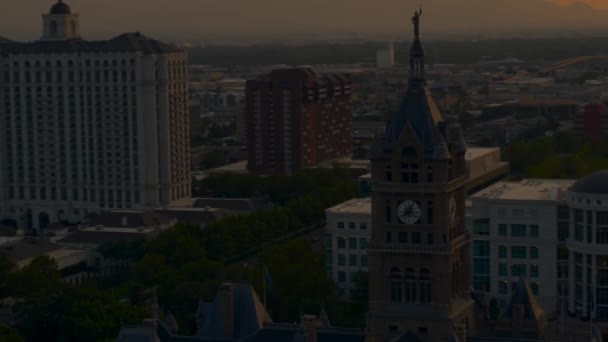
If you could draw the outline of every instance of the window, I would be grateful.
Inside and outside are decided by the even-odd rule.
[[[430,273],[428,269],[421,269],[419,274],[420,294],[420,299],[421,303],[431,303],[432,299],[432,291]]]
[[[511,249],[511,257],[514,259],[525,259],[526,257],[526,247],[518,246],[512,246]]]
[[[558,223],[558,236],[559,242],[563,242],[567,241],[569,234],[569,222],[567,221],[561,221],[559,222]]]
[[[511,236],[514,237],[525,237],[526,235],[526,226],[521,224],[515,224],[511,225]]]
[[[356,227],[355,223],[353,222],[349,222],[349,229],[355,229]]]
[[[408,243],[407,232],[399,232],[398,234],[399,242],[402,243]]]
[[[501,263],[499,265],[499,276],[508,276],[508,271],[507,264]]]
[[[428,201],[427,204],[427,224],[433,224],[434,213],[433,208],[433,203],[432,201]]]
[[[402,285],[400,272],[399,268],[392,268],[391,271],[390,275],[391,281],[391,301],[393,302],[397,302],[397,303],[402,301]]]
[[[596,229],[596,243],[599,244],[608,244],[608,227],[599,227],[599,225]]]
[[[427,237],[428,244],[432,244],[434,243],[433,234],[434,233],[429,233],[428,232]]]
[[[357,238],[349,238],[349,249],[357,249]]]
[[[337,226],[339,229],[344,229],[345,225],[344,222],[339,222],[338,221]]]
[[[476,258],[474,259],[473,260],[473,274],[481,274],[485,275],[490,273],[490,260],[485,258],[483,259]]]
[[[539,266],[535,264],[531,265],[530,266],[530,277],[535,277],[535,278],[539,277]]]
[[[498,232],[499,236],[507,236],[507,225],[505,224],[499,224],[498,227]]]
[[[359,242],[360,246],[360,249],[364,250],[367,249],[367,245],[368,241],[366,238],[360,238]]]
[[[490,255],[490,242],[488,241],[473,241],[473,256],[476,257],[489,257]]]
[[[341,266],[345,266],[346,262],[346,258],[344,254],[339,254],[338,257],[338,265]]]
[[[584,237],[583,226],[582,224],[575,224],[575,240],[578,241],[583,241]]]
[[[357,266],[358,256],[354,254],[351,254],[349,257],[349,265],[352,266]]]
[[[386,223],[391,223],[392,219],[392,209],[390,200],[386,200],[385,205],[385,219]]]
[[[511,267],[511,275],[514,277],[518,277],[520,276],[525,277],[526,275],[526,268],[527,268],[525,264],[513,264]]]
[[[413,232],[412,235],[412,243],[417,244],[421,243],[421,239],[420,234],[419,232]]]
[[[340,237],[337,238],[338,245],[338,249],[342,249],[346,248],[346,240],[344,238]]]
[[[489,220],[487,219],[483,219],[479,220],[475,220],[473,223],[473,234],[482,236],[486,236],[490,235],[490,229]]]
[[[361,255],[361,267],[366,267],[368,266],[368,262],[367,255]]]
[[[530,247],[530,258],[533,259],[538,259],[539,257],[539,249],[536,247]]]
[[[537,225],[530,225],[530,236],[533,237],[538,237],[539,235],[539,226]]]
[[[362,230],[366,230],[367,228],[367,224],[365,223],[360,223],[360,229]]]
[[[388,243],[392,243],[392,236],[391,232],[386,232],[386,242]]]
[[[405,274],[405,302],[408,303],[415,303],[416,301],[416,276],[414,270],[410,268],[407,268]]]
[[[339,283],[345,283],[346,281],[346,273],[343,271],[339,271],[338,275],[339,281]]]
[[[499,246],[499,258],[507,258],[507,247],[503,246]]]

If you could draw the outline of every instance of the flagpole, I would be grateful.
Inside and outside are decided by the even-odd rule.
[[[265,310],[267,309],[266,302],[266,281],[265,274],[265,270],[264,268],[262,272],[263,288],[263,305]]]

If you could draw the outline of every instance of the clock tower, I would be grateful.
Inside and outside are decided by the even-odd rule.
[[[470,297],[471,262],[470,253],[470,238],[465,229],[465,143],[458,126],[445,122],[426,85],[424,70],[424,52],[419,37],[421,9],[413,16],[414,38],[410,53],[410,69],[408,87],[398,111],[387,124],[384,137],[373,146],[371,159],[372,179],[372,239],[368,247],[370,299],[367,333],[369,342],[381,342],[416,336],[423,341],[448,341],[451,337],[474,333],[473,302]]]

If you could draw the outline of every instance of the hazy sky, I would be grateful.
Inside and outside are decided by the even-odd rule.
[[[263,35],[285,33],[323,33],[327,32],[380,33],[404,32],[411,29],[409,18],[418,5],[422,4],[425,10],[423,24],[424,30],[436,32],[449,32],[482,28],[509,29],[555,27],[566,29],[583,27],[590,25],[608,27],[607,13],[601,9],[608,9],[608,0],[582,0],[577,5],[575,0],[113,0],[66,0],[73,10],[80,13],[83,36],[87,38],[109,37],[126,31],[138,31],[164,39],[188,39],[198,37],[222,36],[226,34],[239,35]],[[16,39],[37,39],[40,34],[40,14],[48,10],[55,0],[1,0],[0,5],[0,35]]]

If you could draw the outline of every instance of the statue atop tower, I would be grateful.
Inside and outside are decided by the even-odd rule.
[[[422,14],[422,7],[420,7],[418,11],[415,12],[413,17],[412,18],[412,22],[414,26],[414,35],[417,40],[419,37],[419,33],[420,17]]]

